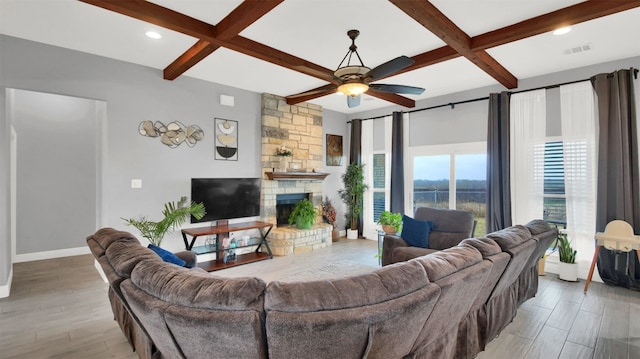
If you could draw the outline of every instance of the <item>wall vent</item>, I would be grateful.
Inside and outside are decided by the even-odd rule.
[[[565,55],[569,55],[583,52],[590,51],[593,47],[591,43],[586,43],[588,44],[585,44],[569,48],[564,50],[563,53]]]

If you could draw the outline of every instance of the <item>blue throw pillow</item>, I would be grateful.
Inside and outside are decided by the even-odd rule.
[[[173,253],[155,245],[149,243],[148,248],[150,249],[160,256],[163,261],[174,264],[184,267],[186,266],[186,261],[185,261],[177,256]]]
[[[410,246],[428,248],[428,239],[430,232],[434,227],[432,221],[423,221],[414,219],[405,215],[403,217],[403,224],[401,236]]]

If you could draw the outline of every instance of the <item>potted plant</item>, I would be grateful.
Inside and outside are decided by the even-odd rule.
[[[402,214],[398,213],[393,213],[389,211],[383,211],[381,214],[377,223],[381,225],[383,230],[387,234],[395,234],[399,232],[402,226]]]
[[[316,209],[311,201],[307,199],[303,199],[296,204],[290,214],[288,222],[291,226],[295,223],[297,229],[309,229],[315,221],[317,214]]]
[[[558,272],[560,279],[568,281],[577,281],[578,265],[575,263],[577,251],[572,248],[570,242],[567,237],[567,233],[560,233],[558,236],[558,249],[560,262]]]
[[[185,204],[188,198],[184,196],[177,202],[169,202],[165,204],[163,212],[164,218],[159,221],[151,221],[144,217],[137,219],[129,219],[121,218],[130,225],[132,225],[140,231],[142,236],[148,240],[153,245],[160,246],[165,234],[170,230],[173,230],[185,222],[187,216],[192,215],[197,219],[201,219],[206,213],[203,203],[192,202],[188,207]]]
[[[364,182],[363,165],[356,163],[351,163],[347,168],[346,172],[341,176],[344,184],[344,189],[339,190],[339,195],[348,208],[348,212],[345,216],[349,226],[347,230],[347,239],[356,239],[358,236],[358,224],[360,215],[363,210],[363,199],[364,191],[369,187]]]
[[[332,204],[330,199],[326,196],[322,203],[322,216],[325,222],[332,226],[332,241],[335,242],[339,240],[339,233],[335,225],[336,218],[337,214],[335,209]]]

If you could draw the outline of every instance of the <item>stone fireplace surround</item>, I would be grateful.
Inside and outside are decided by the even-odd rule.
[[[323,151],[322,110],[320,106],[306,103],[295,105],[287,105],[284,98],[269,94],[262,94],[262,176],[261,203],[261,220],[276,224],[276,195],[281,194],[289,194],[302,193],[307,194],[318,210],[318,217],[315,224],[311,229],[303,230],[288,226],[274,226],[268,237],[270,247],[274,255],[283,256],[330,246],[332,242],[331,236],[332,226],[322,222],[321,211],[321,203],[323,196],[323,186],[321,180],[300,179],[290,179],[270,180],[265,176],[265,172],[270,172],[279,167],[280,159],[276,154],[276,149],[283,145],[293,153],[290,159],[290,164],[299,171],[311,171],[322,167]]]

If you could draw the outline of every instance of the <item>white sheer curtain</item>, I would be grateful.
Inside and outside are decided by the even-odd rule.
[[[590,262],[594,252],[594,241],[596,213],[597,156],[597,139],[598,129],[595,106],[595,94],[589,81],[560,86],[561,122],[564,158],[567,228],[568,239],[572,241],[578,257],[582,261]]]
[[[365,192],[363,200],[363,236],[368,239],[377,239],[376,225],[373,220],[373,191],[371,190],[373,187],[373,152],[374,148],[373,139],[373,120],[367,120],[362,122],[361,151],[361,156],[364,167],[364,182],[368,185],[369,189]]]
[[[524,224],[533,219],[543,219],[544,163],[544,152],[546,132],[546,90],[535,90],[512,95],[510,105],[510,120],[511,124],[510,135],[511,152],[510,156],[512,200],[512,218],[513,224]]]

